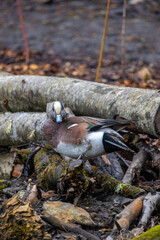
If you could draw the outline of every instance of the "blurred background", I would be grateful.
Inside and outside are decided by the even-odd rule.
[[[30,74],[67,77],[66,76],[93,81],[95,81],[96,70],[98,62],[107,4],[107,0],[23,0],[19,0],[21,9],[23,13],[24,22],[29,48],[29,62],[25,63],[25,50],[23,38],[16,0],[6,0],[1,2],[0,7],[0,71],[5,71],[15,74]],[[127,7],[125,45],[126,54],[125,69],[125,78],[122,78],[121,65],[121,39],[123,0],[111,0],[111,2],[106,40],[100,78],[100,82],[116,85],[160,89],[160,1],[154,0],[127,0]]]

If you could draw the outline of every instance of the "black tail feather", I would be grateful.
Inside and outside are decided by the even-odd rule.
[[[133,152],[135,151],[133,151],[126,145],[118,139],[112,137],[106,133],[104,133],[103,138],[102,142],[103,141],[104,148],[107,154],[108,153],[109,153],[120,150],[124,150]]]

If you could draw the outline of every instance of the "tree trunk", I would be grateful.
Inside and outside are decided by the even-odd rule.
[[[41,111],[45,111],[46,103],[57,100],[63,101],[65,105],[71,108],[77,115],[85,115],[106,118],[113,118],[118,115],[129,120],[134,121],[137,127],[145,132],[157,137],[160,135],[160,92],[156,90],[147,90],[135,88],[120,87],[91,82],[68,78],[63,78],[39,76],[25,76],[0,76],[0,98],[2,102],[0,107],[0,111]]]

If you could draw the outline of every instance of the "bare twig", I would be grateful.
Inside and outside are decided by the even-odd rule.
[[[55,227],[64,231],[69,232],[67,231],[77,233],[83,236],[87,239],[97,240],[101,240],[99,238],[84,230],[80,227],[74,224],[70,223],[66,223],[53,216],[46,215],[42,216],[42,219],[50,224]]]
[[[126,4],[127,6],[126,0],[123,0],[123,17],[122,24],[121,39],[121,61],[122,77],[124,81],[125,73],[125,55],[126,51],[125,46],[125,37],[126,21]]]
[[[144,141],[140,141],[136,143],[136,147],[140,150],[141,149],[143,149],[151,156],[152,160],[152,166],[157,167],[159,168],[160,166],[160,151],[156,148],[153,146],[149,146],[149,144],[148,144]]]
[[[16,2],[18,13],[21,26],[22,30],[23,40],[24,38],[25,51],[26,59],[26,63],[29,63],[29,46],[27,37],[26,32],[24,21],[24,20],[21,7],[20,2],[20,0],[16,0]]]
[[[101,45],[99,60],[97,69],[96,78],[96,82],[99,82],[99,78],[100,72],[102,61],[104,49],[105,42],[107,29],[109,15],[110,5],[111,0],[108,0],[106,13],[104,27],[103,35]]]
[[[130,225],[140,213],[142,209],[143,205],[143,202],[144,196],[142,196],[136,199],[131,203],[124,209],[123,209],[121,213],[116,216],[116,220],[119,225],[121,229],[128,229]],[[114,230],[116,227],[117,226],[114,226]]]
[[[29,165],[33,159],[34,155],[42,148],[39,146],[35,148],[34,151],[31,152],[28,156],[24,166],[24,174],[27,178],[29,175],[29,169],[30,171]]]
[[[122,182],[128,184],[132,184],[132,182],[135,176],[138,177],[139,177],[140,173],[141,170],[144,163],[144,162],[148,160],[150,156],[149,155],[144,149],[141,149],[133,158],[133,160],[131,164],[127,170],[123,179]]]
[[[146,226],[151,216],[151,215],[158,205],[159,205],[160,201],[160,193],[158,192],[155,193],[157,194],[148,193],[148,194],[145,198],[143,204],[142,216],[140,221],[138,225],[139,225],[139,227],[143,226],[144,227]]]

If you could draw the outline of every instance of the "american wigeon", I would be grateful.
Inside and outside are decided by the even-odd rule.
[[[87,117],[69,117],[64,107],[63,103],[57,101],[53,103],[52,110],[49,112],[48,117],[44,124],[43,129],[45,137],[49,144],[59,153],[67,156],[73,158],[79,158],[88,159],[108,153],[120,150],[124,150],[131,151],[123,142],[123,137],[118,132],[130,124],[128,120],[115,120],[111,119],[107,120],[97,118]]]

